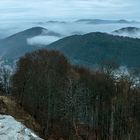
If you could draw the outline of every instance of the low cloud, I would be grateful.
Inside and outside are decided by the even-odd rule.
[[[133,34],[131,33],[123,32],[125,33],[115,34],[113,35],[117,35],[127,37],[136,38],[140,38],[140,32],[134,33]]]
[[[27,43],[31,45],[47,45],[64,37],[76,34],[80,35],[85,34],[91,32],[101,32],[112,33],[114,35],[126,36],[134,38],[140,38],[140,32],[128,33],[130,32],[123,32],[119,34],[116,34],[112,32],[112,31],[127,27],[131,25],[131,24],[98,24],[100,25],[90,24],[74,23],[68,23],[64,25],[63,24],[61,25],[56,23],[55,25],[49,24],[44,25],[43,27],[45,27],[49,30],[43,30],[41,35],[30,38],[27,39]],[[140,27],[140,24],[134,24],[135,25],[138,27]],[[132,25],[133,27],[133,23]]]
[[[46,36],[41,35],[37,36],[30,38],[27,39],[27,43],[30,45],[47,45],[51,43],[60,39],[59,37],[53,36]]]
[[[123,17],[130,18],[139,18],[138,13],[140,12],[139,7],[140,1],[138,0],[87,0],[31,0],[27,1],[23,0],[0,0],[0,14],[1,20],[12,20],[10,21],[17,20],[27,20],[48,19],[60,19],[58,18],[65,19],[90,18],[92,17],[96,18],[125,18]]]
[[[97,29],[96,29],[92,26],[88,25],[89,27],[81,26],[83,25],[65,24],[50,24],[46,22],[50,20],[55,20],[59,21],[63,20],[68,22],[71,21],[85,18],[89,18],[93,19],[97,18],[104,19],[134,19],[139,20],[139,16],[140,10],[139,6],[140,4],[140,0],[85,0],[28,0],[30,1],[22,0],[0,0],[0,39],[13,34],[22,30],[36,26],[37,26],[37,22],[39,23],[43,23],[43,26],[45,26],[47,29],[55,31],[55,29],[58,30],[58,33],[62,33],[66,36],[71,34],[73,32],[85,32],[96,31],[94,30],[100,31],[100,27],[96,25]],[[47,23],[44,25],[44,22]]]
[[[113,35],[124,36],[124,37],[131,37],[131,38],[140,38],[140,28],[131,27],[129,28],[129,27],[126,27],[127,28],[120,29],[113,32],[112,32]],[[131,28],[131,29],[130,28]]]

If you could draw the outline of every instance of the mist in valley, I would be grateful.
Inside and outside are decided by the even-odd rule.
[[[57,34],[60,34],[60,36],[44,34],[39,35],[32,38],[30,38],[26,41],[31,45],[36,44],[46,45],[51,43],[64,37],[73,35],[77,34],[78,35],[82,35],[91,32],[102,32],[109,33],[109,34],[116,30],[127,27],[135,27],[140,28],[140,23],[127,23],[129,24],[123,23],[125,24],[120,23],[100,24],[90,24],[81,22],[81,23],[73,21],[64,21],[47,22],[41,21],[39,22],[29,21],[20,22],[16,21],[18,22],[13,22],[9,24],[9,22],[5,22],[4,24],[0,22],[0,39],[2,39],[19,32],[32,27],[42,27],[47,29],[48,31],[53,32]],[[131,33],[131,34],[123,32],[123,33],[119,35],[123,36],[126,36],[140,38],[140,32],[134,33],[136,34]]]
[[[0,0],[0,140],[32,140],[98,140],[140,140],[140,61],[140,19],[139,15],[140,11],[140,0],[48,0]]]

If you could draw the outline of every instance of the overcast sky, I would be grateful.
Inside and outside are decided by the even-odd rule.
[[[0,0],[0,21],[8,21],[6,22],[13,21],[13,22],[19,20],[17,21],[28,20],[26,21],[34,20],[38,20],[38,21],[43,19],[48,20],[58,20],[56,19],[63,20],[72,20],[84,18],[92,18],[113,19],[126,19],[139,20],[140,10],[140,0]]]

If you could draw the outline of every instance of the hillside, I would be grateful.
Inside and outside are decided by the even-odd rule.
[[[114,35],[125,36],[131,37],[134,38],[140,38],[140,28],[134,27],[126,27],[124,28],[123,28],[116,30],[112,32]]]
[[[100,64],[104,61],[110,61],[110,60],[121,65],[125,65],[129,67],[139,67],[140,65],[139,61],[140,57],[140,41],[139,39],[127,38],[129,37],[116,36],[104,33],[96,32],[90,33],[83,35],[75,35],[63,38],[49,45],[30,44],[27,39],[34,38],[33,40],[37,42],[38,41],[36,37],[41,35],[46,36],[42,41],[47,40],[48,35],[49,36],[55,36],[60,37],[61,35],[56,32],[52,32],[47,30],[47,29],[40,27],[34,27],[32,28],[31,28],[13,35],[0,41],[0,59],[8,61],[8,64],[15,61],[19,58],[27,53],[37,50],[41,48],[54,49],[58,50],[64,53],[69,59],[72,63],[77,64],[89,66],[91,67]],[[134,30],[134,28],[128,28],[129,32]],[[121,31],[126,31],[126,29],[122,29]],[[50,39],[49,37],[48,40]]]
[[[28,45],[27,40],[28,38],[39,35],[43,32],[41,31],[46,29],[39,27],[35,27],[30,29],[29,29],[18,33],[11,36],[0,41],[0,55],[3,59],[7,59],[11,61],[16,59],[28,52],[30,52],[38,48],[36,47],[38,46],[34,46]]]
[[[15,120],[12,116],[6,115],[0,115],[0,140],[32,140],[30,139],[39,140],[44,140],[40,138],[29,129],[27,128],[19,122]]]
[[[123,28],[113,31],[115,33],[122,33],[124,32],[133,33],[131,34],[135,33],[140,32],[140,28],[134,27],[127,27]]]
[[[96,71],[87,69],[83,67],[75,66],[71,65],[65,57],[64,55],[57,51],[40,50],[30,53],[25,56],[21,58],[17,66],[17,70],[13,76],[12,87],[13,95],[17,101],[21,103],[22,107],[28,111],[39,122],[43,129],[43,134],[48,136],[48,140],[116,140],[132,140],[130,139],[136,140],[140,139],[140,117],[139,107],[140,99],[140,91],[139,87],[132,88],[135,75],[133,75],[133,81],[131,81],[129,75],[126,79],[125,75],[121,76],[124,78],[117,78],[117,82],[114,77],[115,76],[110,75],[108,71],[105,66],[101,71]]]
[[[15,121],[14,122],[13,118],[7,116],[11,116],[13,117],[19,122],[20,122],[29,128],[34,131],[38,134],[41,134],[41,128],[40,126],[31,115],[30,115],[22,108],[10,97],[2,96],[0,96],[0,114],[6,115],[8,115],[4,117],[5,119],[5,121],[10,119],[12,122],[12,119],[14,123]],[[0,120],[2,125],[2,121],[0,118]],[[12,131],[12,130],[10,131],[9,129],[10,134]],[[6,125],[6,121],[4,124]],[[2,116],[0,116],[1,119]],[[2,131],[1,128],[0,131]],[[6,130],[5,131],[6,133]]]
[[[39,49],[43,46],[39,45],[36,45],[28,43],[28,39],[38,36],[54,36],[58,37],[61,36],[61,35],[55,32],[47,30],[47,29],[40,27],[35,27],[28,29],[21,32],[17,33],[2,40],[0,40],[0,58],[4,59],[5,61],[5,59],[11,62],[15,61],[17,59],[22,56],[26,53],[31,52],[35,50]]]
[[[110,20],[96,19],[80,19],[74,22],[81,23],[94,24],[125,24],[138,23],[137,21],[131,21],[123,19],[117,20]]]
[[[121,65],[125,65],[129,67],[139,67],[140,65],[140,61],[139,63],[140,57],[140,40],[131,38],[125,37],[114,36],[109,34],[96,32],[95,32],[83,35],[76,35],[64,38],[49,45],[46,48],[59,50],[60,51],[64,53],[72,62],[76,64],[80,64],[90,66],[92,66],[100,64],[104,61],[110,61],[110,60]]]

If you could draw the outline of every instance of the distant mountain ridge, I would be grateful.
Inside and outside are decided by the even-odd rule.
[[[117,20],[109,20],[95,19],[81,19],[74,22],[80,23],[78,22],[83,22],[89,24],[117,24],[118,23],[123,24],[136,23],[140,23],[137,21],[131,21],[123,19]]]
[[[84,65],[91,67],[93,67],[100,64],[104,61],[113,61],[116,63],[130,67],[139,67],[140,65],[140,39],[135,39],[126,37],[116,36],[110,34],[97,32],[94,32],[82,35],[75,35],[69,36],[54,42],[48,45],[32,45],[28,44],[27,39],[36,36],[49,33],[59,36],[59,34],[47,30],[47,29],[40,27],[35,27],[28,29],[13,35],[0,41],[0,59],[5,60],[11,61],[12,62],[16,60],[27,53],[37,50],[41,48],[53,49],[58,50],[64,53],[69,59],[73,64],[77,64]]]
[[[110,34],[103,33],[97,32],[92,32],[94,33],[90,33],[83,35],[76,35],[64,38],[53,43],[47,46],[46,47],[50,49],[54,49],[58,50],[62,52],[75,64],[79,64],[89,66],[94,66],[100,64],[104,61],[113,61],[118,64],[120,65],[124,65],[130,67],[139,67],[140,65],[140,61],[139,63],[140,57],[140,39],[135,39],[126,37],[114,36]]]
[[[140,32],[140,28],[134,27],[127,27],[123,28],[113,31],[113,33],[124,33],[122,32],[133,33],[131,34],[135,33]]]
[[[39,48],[43,46],[34,45],[30,45],[27,41],[27,39],[37,36],[41,35],[44,36],[61,36],[61,35],[55,32],[49,31],[46,29],[42,27],[35,27],[28,29],[21,32],[15,34],[4,39],[0,40],[0,58],[6,59],[10,61],[16,60],[18,58],[22,56],[26,53],[31,52],[35,50],[39,49],[41,49]]]
[[[133,38],[140,38],[140,28],[134,27],[127,27],[123,28],[113,31],[112,34],[122,36],[127,36]]]

